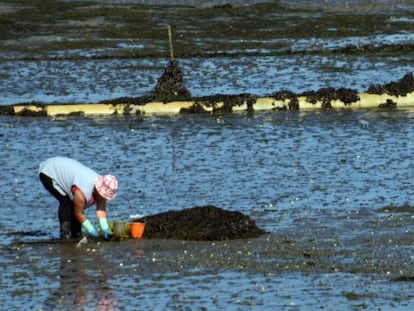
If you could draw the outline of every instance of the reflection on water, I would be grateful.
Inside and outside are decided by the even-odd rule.
[[[61,261],[56,263],[58,265],[59,287],[50,292],[44,304],[45,311],[55,309],[57,305],[64,310],[71,308],[74,310],[95,310],[99,311],[110,310],[119,310],[120,308],[116,295],[115,289],[112,289],[108,282],[113,276],[112,270],[107,268],[113,264],[106,261],[104,256],[91,256],[87,251],[76,249],[71,245],[67,245],[67,249],[58,246],[55,250],[63,252],[59,256]]]

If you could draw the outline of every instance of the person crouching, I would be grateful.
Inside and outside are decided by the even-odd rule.
[[[60,237],[63,239],[75,238],[81,235],[82,228],[91,236],[95,237],[99,236],[98,232],[84,214],[84,210],[96,203],[96,215],[105,239],[110,239],[112,234],[109,229],[107,219],[106,204],[107,200],[112,200],[116,195],[118,187],[118,181],[114,175],[100,175],[92,169],[86,166],[74,159],[59,156],[49,158],[39,164],[39,177],[43,185],[59,202],[58,216],[60,224]]]

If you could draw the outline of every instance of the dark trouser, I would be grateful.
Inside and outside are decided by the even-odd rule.
[[[51,178],[44,174],[40,172],[39,177],[46,190],[52,194],[59,202],[58,216],[61,225],[65,222],[69,222],[70,224],[71,236],[76,237],[81,234],[81,225],[79,221],[75,217],[74,212],[74,208],[73,203],[67,195],[63,195],[53,187],[53,182]]]

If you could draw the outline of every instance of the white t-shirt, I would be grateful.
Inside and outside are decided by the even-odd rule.
[[[46,160],[39,165],[39,172],[44,174],[51,178],[55,189],[63,195],[67,195],[72,201],[73,199],[72,187],[75,186],[80,189],[83,193],[87,202],[89,202],[92,198],[95,182],[99,174],[88,167],[73,159],[65,157],[53,157]]]

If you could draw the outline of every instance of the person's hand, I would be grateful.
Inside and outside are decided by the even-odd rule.
[[[82,228],[87,232],[87,234],[93,237],[99,237],[99,235],[97,231],[93,226],[87,218],[82,224]]]
[[[105,240],[109,240],[111,239],[113,235],[111,231],[109,229],[108,223],[106,218],[100,218],[99,221],[100,226],[103,233],[103,236]]]
[[[111,240],[111,239],[113,235],[109,230],[102,230],[103,232],[103,238],[106,240]]]

